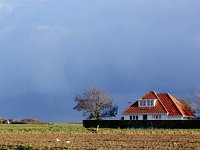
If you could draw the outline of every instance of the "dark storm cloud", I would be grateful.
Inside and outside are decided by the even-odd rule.
[[[81,113],[76,112],[72,109],[75,104],[73,99],[75,95],[85,88],[93,86],[99,86],[115,97],[115,101],[119,106],[119,113],[127,105],[129,101],[133,101],[149,90],[155,90],[159,92],[169,92],[176,96],[194,95],[200,88],[200,71],[197,69],[200,63],[198,57],[200,54],[200,32],[199,28],[200,24],[199,17],[199,1],[168,1],[164,2],[140,0],[121,2],[123,1],[53,1],[37,0],[33,2],[29,1],[18,0],[13,3],[10,1],[0,1],[0,84],[0,102],[1,116],[11,118],[22,118],[31,117],[49,121],[54,121],[59,122],[68,121],[81,121]]]

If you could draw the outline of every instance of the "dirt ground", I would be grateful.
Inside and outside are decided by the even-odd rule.
[[[84,149],[97,150],[127,150],[142,149],[140,150],[147,149],[160,149],[164,150],[177,149],[184,150],[182,149],[189,150],[195,150],[200,149],[200,130],[101,130],[98,132],[93,131],[83,132],[21,132],[17,133],[7,132],[0,132],[0,147],[8,145],[31,144],[40,149],[47,149],[53,147],[68,147],[71,149],[75,149],[80,150]],[[61,140],[58,142],[55,140],[57,139]],[[67,143],[67,141],[71,141]]]

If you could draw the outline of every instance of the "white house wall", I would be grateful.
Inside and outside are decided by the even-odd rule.
[[[153,119],[152,115],[147,115],[147,120],[153,120]],[[143,120],[143,119],[144,118],[140,119]]]
[[[153,114],[147,116],[147,120],[168,120],[168,116],[165,114],[159,114],[161,115],[161,119],[155,119],[153,118]]]
[[[129,116],[127,115],[122,117],[125,119],[123,120],[130,120]]]
[[[154,119],[153,116],[154,115],[156,114],[144,114],[145,115],[147,115],[147,120],[188,120],[188,118],[185,118],[181,116],[169,116],[166,114],[158,114],[156,115],[161,115],[161,119]],[[143,115],[143,114],[134,114],[130,115],[126,115],[122,116],[124,117],[124,120],[130,120],[130,116],[138,116],[138,120],[143,120]]]
[[[168,116],[168,120],[183,120],[183,117],[181,116]]]
[[[143,115],[138,115],[138,120],[143,120]]]
[[[130,116],[138,116],[138,120],[143,120],[143,114],[133,114],[131,115],[127,115],[123,116],[124,118],[124,120],[130,120]],[[170,120],[166,114],[159,114],[161,115],[161,119],[156,119],[158,120]],[[153,119],[153,115],[155,114],[148,114],[147,116],[147,120],[152,120],[156,120],[154,119]],[[173,119],[172,117],[171,120],[177,120],[175,118]]]

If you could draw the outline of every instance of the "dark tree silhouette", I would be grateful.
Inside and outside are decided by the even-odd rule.
[[[117,115],[118,110],[118,106],[112,104],[113,100],[113,99],[102,90],[100,88],[94,87],[95,88],[86,89],[81,93],[83,94],[76,95],[75,100],[77,103],[77,105],[73,108],[78,111],[83,111],[83,115],[86,116],[87,116],[88,119],[92,119],[99,120],[105,117],[113,117]]]

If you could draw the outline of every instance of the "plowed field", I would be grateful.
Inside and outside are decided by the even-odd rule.
[[[128,130],[112,129],[100,129],[97,133],[94,129],[86,130],[84,129],[79,131],[71,129],[67,131],[43,131],[31,130],[27,132],[23,130],[19,131],[14,129],[12,132],[4,130],[0,130],[0,147],[6,147],[6,145],[21,145],[23,144],[28,145],[30,144],[39,149],[48,149],[57,147],[64,148],[74,149],[103,150],[118,150],[125,149],[123,150],[144,149],[160,149],[164,150],[175,149],[181,149],[179,150],[185,149],[189,150],[190,149],[194,150],[196,149],[200,149],[200,130],[152,130],[146,130],[138,129],[136,130],[132,129]]]

